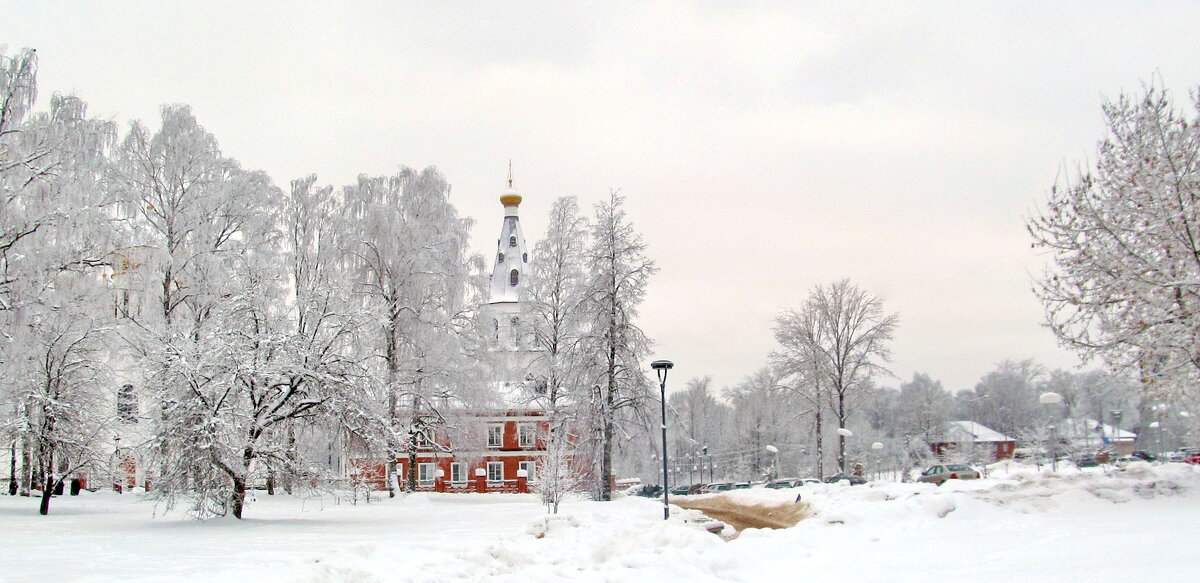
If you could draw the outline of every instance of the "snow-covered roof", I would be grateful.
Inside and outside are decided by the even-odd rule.
[[[1014,439],[992,429],[972,421],[952,421],[947,423],[947,428],[945,441],[956,443],[966,442],[983,443],[1014,441]]]
[[[1116,428],[1110,425],[1099,422],[1092,418],[1062,420],[1059,424],[1057,430],[1062,438],[1077,440],[1083,442],[1102,442],[1115,440],[1120,441],[1134,441],[1138,434]]]
[[[489,297],[489,303],[499,303],[518,302],[524,300],[524,291],[527,286],[526,272],[530,261],[529,253],[520,226],[518,209],[521,199],[519,192],[512,188],[510,182],[510,188],[500,197],[505,213],[496,253],[492,258],[493,268]]]

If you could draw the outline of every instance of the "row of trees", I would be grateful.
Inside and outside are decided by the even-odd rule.
[[[797,444],[792,452],[782,449],[783,458],[814,454],[812,467],[822,475],[826,437],[838,439],[835,457],[839,472],[847,471],[846,434],[860,444],[906,436],[903,458],[925,450],[910,447],[914,437],[926,442],[941,434],[948,419],[975,421],[1030,443],[1045,439],[1050,424],[1117,424],[1160,446],[1193,445],[1200,428],[1193,413],[1200,409],[1200,256],[1200,108],[1200,88],[1192,92],[1192,114],[1176,108],[1166,90],[1152,85],[1139,97],[1124,96],[1103,106],[1109,133],[1099,146],[1095,168],[1083,168],[1051,191],[1043,213],[1027,221],[1036,248],[1047,251],[1053,262],[1034,289],[1046,308],[1047,324],[1062,343],[1088,361],[1100,361],[1105,370],[1088,372],[1047,371],[1031,361],[1005,361],[972,388],[952,395],[931,377],[919,374],[896,390],[875,387],[896,322],[873,297],[845,281],[815,289],[801,309],[782,312],[774,328],[780,347],[767,367],[726,391],[727,403],[716,400],[706,380],[698,379],[672,401],[685,427],[677,449],[685,453],[707,444],[710,465],[715,443],[724,451],[749,452],[757,471],[764,445]],[[694,415],[714,418],[705,424],[733,428],[698,436]],[[1061,407],[1041,407],[1037,395],[1050,390],[1065,397]],[[825,430],[827,415],[836,423],[836,431]]]
[[[706,377],[690,379],[685,389],[669,396],[668,423],[673,430],[671,452],[676,483],[714,479],[758,479],[770,475],[826,475],[831,464],[834,472],[851,471],[856,463],[869,468],[900,471],[932,460],[929,444],[945,439],[950,421],[974,422],[1015,438],[1022,447],[1041,448],[1051,439],[1050,426],[1057,425],[1059,439],[1066,439],[1072,430],[1095,450],[1112,432],[1098,430],[1096,423],[1138,433],[1138,441],[1145,449],[1169,448],[1188,443],[1200,430],[1188,411],[1169,411],[1158,408],[1137,383],[1099,371],[1049,370],[1033,361],[1002,361],[971,387],[953,393],[931,376],[921,372],[894,387],[869,385],[854,394],[844,425],[820,421],[810,396],[799,393],[776,368],[768,366],[721,391]],[[1048,407],[1039,403],[1039,396],[1051,390],[1065,397],[1061,405]],[[959,452],[973,462],[987,462],[985,451]],[[1063,444],[1057,451],[1064,454],[1071,446]],[[876,441],[883,446],[879,451],[870,448]],[[1119,420],[1113,418],[1113,410],[1122,412]],[[832,415],[827,395],[826,415]]]
[[[471,443],[481,431],[472,412],[496,404],[493,329],[486,310],[485,263],[467,247],[471,220],[459,216],[449,199],[449,183],[436,169],[402,169],[392,176],[366,176],[342,188],[318,185],[315,175],[294,181],[282,191],[262,172],[245,169],[223,152],[186,105],[164,106],[157,129],[134,121],[122,138],[112,123],[88,118],[81,99],[54,95],[48,113],[35,113],[37,53],[29,50],[0,58],[0,313],[6,342],[0,343],[0,434],[11,447],[12,490],[42,488],[44,514],[54,489],[86,467],[95,476],[139,450],[158,497],[169,506],[185,499],[198,514],[242,514],[250,480],[264,474],[292,489],[338,477],[328,454],[386,458],[389,492],[416,481],[416,463],[405,477],[396,476],[397,458],[415,458],[418,443]],[[573,199],[558,201],[533,279],[534,321],[550,391],[529,396],[550,399],[558,448],[580,448],[600,466],[592,474],[598,496],[608,498],[616,445],[649,393],[640,367],[649,342],[633,322],[653,265],[623,210],[623,198],[614,192],[588,225]],[[586,428],[586,438],[567,440],[566,426]]]

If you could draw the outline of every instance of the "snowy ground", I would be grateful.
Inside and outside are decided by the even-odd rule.
[[[50,517],[36,516],[36,500],[0,496],[0,581],[415,581],[610,582],[801,581],[999,581],[1178,582],[1200,581],[1200,563],[1195,548],[1200,530],[1200,467],[1178,464],[1141,465],[1122,471],[1095,469],[1039,473],[1030,468],[994,469],[990,478],[944,485],[876,483],[865,486],[815,486],[794,490],[749,490],[732,493],[748,503],[790,503],[800,491],[814,516],[784,530],[748,530],[730,542],[681,521],[682,510],[664,523],[659,502],[631,497],[607,504],[578,501],[565,504],[560,516],[548,518],[533,497],[509,495],[420,495],[363,505],[260,495],[242,522],[224,518],[200,523],[178,513],[154,517],[153,506],[132,496],[107,493],[55,498]]]

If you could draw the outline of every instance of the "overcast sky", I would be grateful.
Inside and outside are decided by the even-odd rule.
[[[641,325],[656,342],[653,357],[675,360],[672,389],[694,376],[712,375],[717,387],[730,386],[763,365],[774,346],[772,320],[782,309],[801,306],[812,287],[848,277],[900,315],[889,386],[925,371],[954,391],[971,387],[1000,360],[1032,358],[1050,367],[1073,367],[1079,361],[1056,346],[1030,288],[1046,259],[1034,254],[1023,226],[1055,180],[1091,157],[1104,130],[1100,104],[1159,77],[1181,105],[1200,80],[1200,9],[1195,2],[949,3],[643,2],[320,2],[0,2],[0,45],[39,50],[41,110],[53,92],[76,92],[96,116],[157,126],[159,105],[186,102],[228,155],[270,174],[279,186],[313,172],[325,184],[348,185],[359,174],[392,174],[401,166],[438,166],[453,186],[452,201],[475,221],[475,250],[490,256],[503,218],[498,199],[512,158],[529,244],[541,236],[553,198],[574,194],[586,209],[617,187],[628,197],[629,214],[659,267],[642,310]]]

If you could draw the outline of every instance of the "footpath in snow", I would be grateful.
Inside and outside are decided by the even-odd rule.
[[[728,541],[686,521],[697,511],[674,508],[671,520],[662,521],[661,501],[627,497],[611,503],[570,501],[558,516],[548,516],[533,496],[420,494],[363,504],[259,495],[244,520],[222,519],[199,522],[178,513],[154,516],[154,507],[135,496],[99,493],[56,499],[50,517],[37,516],[35,499],[0,497],[0,531],[5,534],[0,556],[0,581],[210,581],[393,582],[506,581],[529,583],[568,581],[623,582],[789,581],[812,580],[913,582],[934,580],[1075,582],[1200,581],[1193,547],[1200,532],[1200,466],[1135,464],[1125,470],[1094,468],[1058,472],[1000,464],[985,479],[934,485],[874,482],[864,486],[818,485],[786,490],[749,489],[723,494],[740,505],[792,507],[797,493],[803,494],[805,518],[789,529],[747,529]]]

